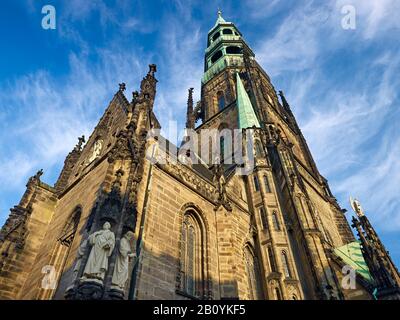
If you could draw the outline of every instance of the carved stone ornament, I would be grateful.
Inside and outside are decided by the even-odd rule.
[[[87,164],[88,164],[92,163],[95,159],[99,157],[101,153],[103,145],[103,140],[101,139],[97,139],[99,140],[96,140],[92,148],[92,152],[90,156],[89,156],[87,160]]]
[[[214,178],[214,182],[216,183],[218,193],[217,198],[217,202],[218,204],[215,209],[219,209],[218,208],[221,204],[226,210],[231,211],[232,211],[231,203],[227,197],[226,186],[226,182],[222,166],[221,165],[217,165],[214,172],[215,174]]]

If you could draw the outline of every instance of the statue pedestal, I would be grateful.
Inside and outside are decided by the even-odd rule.
[[[85,281],[80,284],[76,290],[75,296],[74,299],[77,300],[100,300],[103,298],[104,290],[103,284],[100,283],[95,281]]]
[[[69,289],[68,287],[64,294],[64,298],[67,300],[74,300],[76,295],[76,290],[74,286],[70,286]]]
[[[124,300],[124,292],[122,290],[116,289],[111,288],[107,293],[107,299],[112,300]]]

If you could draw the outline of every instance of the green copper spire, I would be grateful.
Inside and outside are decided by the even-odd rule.
[[[359,242],[355,241],[335,249],[334,248],[334,253],[341,258],[346,265],[350,265],[357,273],[364,277],[367,281],[372,282],[372,278],[367,265],[364,259]]]
[[[218,10],[218,17],[216,23],[214,27],[218,25],[219,24],[226,23],[226,22],[222,16],[222,14],[221,10]]]
[[[258,128],[260,127],[260,125],[251,103],[250,99],[246,91],[238,73],[236,73],[236,79],[237,83],[236,85],[237,97],[238,119],[240,129],[244,129],[249,128],[254,126]]]

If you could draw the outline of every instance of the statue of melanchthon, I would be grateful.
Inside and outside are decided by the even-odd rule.
[[[108,258],[110,257],[115,245],[115,237],[114,233],[110,230],[111,226],[109,222],[105,222],[102,230],[95,232],[89,236],[88,241],[91,249],[87,263],[85,267],[82,280],[86,281],[93,280],[100,280],[101,282],[104,280],[105,274],[108,268]]]

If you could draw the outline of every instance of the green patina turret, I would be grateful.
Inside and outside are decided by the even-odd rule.
[[[245,42],[242,37],[242,35],[236,26],[231,22],[227,22],[222,16],[221,11],[218,11],[218,18],[213,28],[209,31],[207,47],[205,51],[205,62],[204,75],[202,79],[203,84],[207,83],[212,77],[227,67],[240,67],[244,65],[243,58],[243,53],[245,52],[249,55],[254,57],[254,54],[250,48]]]
[[[363,257],[362,251],[360,245],[359,241],[355,241],[334,249],[334,253],[343,260],[346,265],[350,266],[360,275],[369,282],[373,281],[367,265]]]
[[[236,73],[236,87],[237,97],[238,119],[238,124],[240,129],[244,129],[254,127],[260,128],[260,124],[255,113],[249,97],[240,78],[239,73]]]

